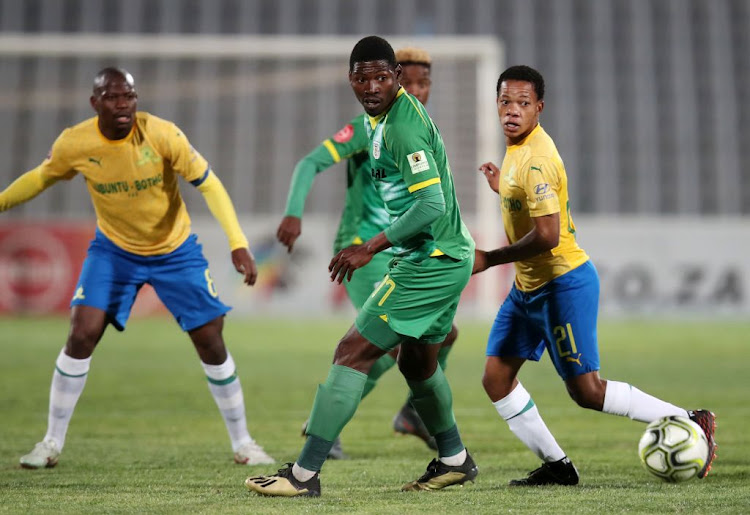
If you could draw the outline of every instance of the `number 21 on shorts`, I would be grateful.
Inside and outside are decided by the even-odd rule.
[[[560,358],[566,358],[578,353],[572,328],[570,323],[568,323],[564,326],[561,325],[554,327],[553,332],[556,338],[555,342],[556,344],[556,349]]]

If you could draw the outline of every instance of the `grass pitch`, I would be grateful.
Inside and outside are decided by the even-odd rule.
[[[132,320],[124,334],[109,329],[94,356],[87,384],[72,421],[65,448],[57,468],[33,471],[21,469],[17,459],[42,438],[46,425],[48,394],[54,361],[67,335],[67,319],[0,319],[0,490],[0,512],[17,513],[482,513],[747,513],[750,508],[750,425],[748,346],[749,323],[604,323],[600,329],[602,377],[628,382],[647,392],[688,408],[706,407],[718,413],[719,456],[708,479],[675,485],[663,483],[644,472],[636,455],[643,424],[578,408],[567,396],[548,359],[525,366],[521,376],[548,425],[582,474],[579,487],[510,489],[507,480],[523,476],[539,462],[510,432],[486,398],[480,383],[489,323],[459,322],[460,336],[446,371],[454,392],[454,407],[462,436],[481,470],[476,483],[437,492],[401,493],[400,486],[422,474],[432,455],[419,439],[392,434],[391,419],[406,398],[406,384],[395,369],[386,374],[341,435],[351,461],[328,462],[321,473],[323,496],[318,499],[266,499],[247,492],[242,482],[249,474],[274,472],[274,466],[244,467],[233,464],[228,437],[191,344],[170,319]],[[230,319],[226,322],[226,339],[235,359],[243,385],[251,434],[281,463],[294,460],[303,443],[299,430],[311,407],[317,384],[325,379],[335,343],[348,327],[349,321],[305,322]]]

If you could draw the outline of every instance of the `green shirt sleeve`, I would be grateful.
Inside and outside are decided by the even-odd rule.
[[[414,193],[415,201],[403,215],[398,218],[395,222],[384,231],[386,237],[392,244],[399,245],[418,233],[433,222],[440,216],[445,213],[446,208],[445,199],[441,188],[437,183],[420,189]]]
[[[401,173],[403,179],[411,193],[430,185],[440,183],[440,175],[433,151],[433,146],[431,142],[431,126],[419,119],[410,123],[398,123],[390,126],[386,125],[384,133],[384,141]]]
[[[288,194],[285,212],[285,216],[293,216],[301,218],[304,211],[305,201],[317,174],[329,168],[343,159],[347,159],[356,154],[367,150],[369,142],[364,127],[363,115],[359,115],[330,138],[324,141],[307,155],[298,162],[294,170]]]

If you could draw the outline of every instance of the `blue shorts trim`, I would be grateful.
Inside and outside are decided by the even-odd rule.
[[[220,301],[211,278],[207,261],[202,253],[202,248],[194,234],[171,253],[154,256],[141,256],[122,250],[97,229],[95,236],[90,244],[70,306],[83,305],[100,308],[109,315],[111,323],[120,331],[124,329],[137,294],[143,284],[150,284],[184,331],[195,329],[228,312],[231,308]]]
[[[514,285],[499,310],[490,332],[487,345],[487,356],[518,357],[538,362],[546,348],[559,375],[564,379],[599,370],[597,326],[599,295],[599,278],[595,267],[591,262],[587,262],[557,278],[540,288],[531,292],[522,292]]]

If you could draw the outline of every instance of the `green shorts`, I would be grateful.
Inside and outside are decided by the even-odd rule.
[[[380,283],[385,275],[388,271],[388,265],[393,256],[391,252],[381,252],[374,255],[373,259],[365,266],[354,271],[351,281],[344,280],[344,284],[349,298],[357,311],[360,310],[373,291]]]
[[[450,331],[462,291],[469,281],[473,264],[473,254],[470,258],[458,260],[445,256],[427,258],[418,264],[394,258],[385,278],[366,301],[355,321],[356,328],[369,341],[383,350],[389,351],[408,337],[427,343],[440,343]]]

